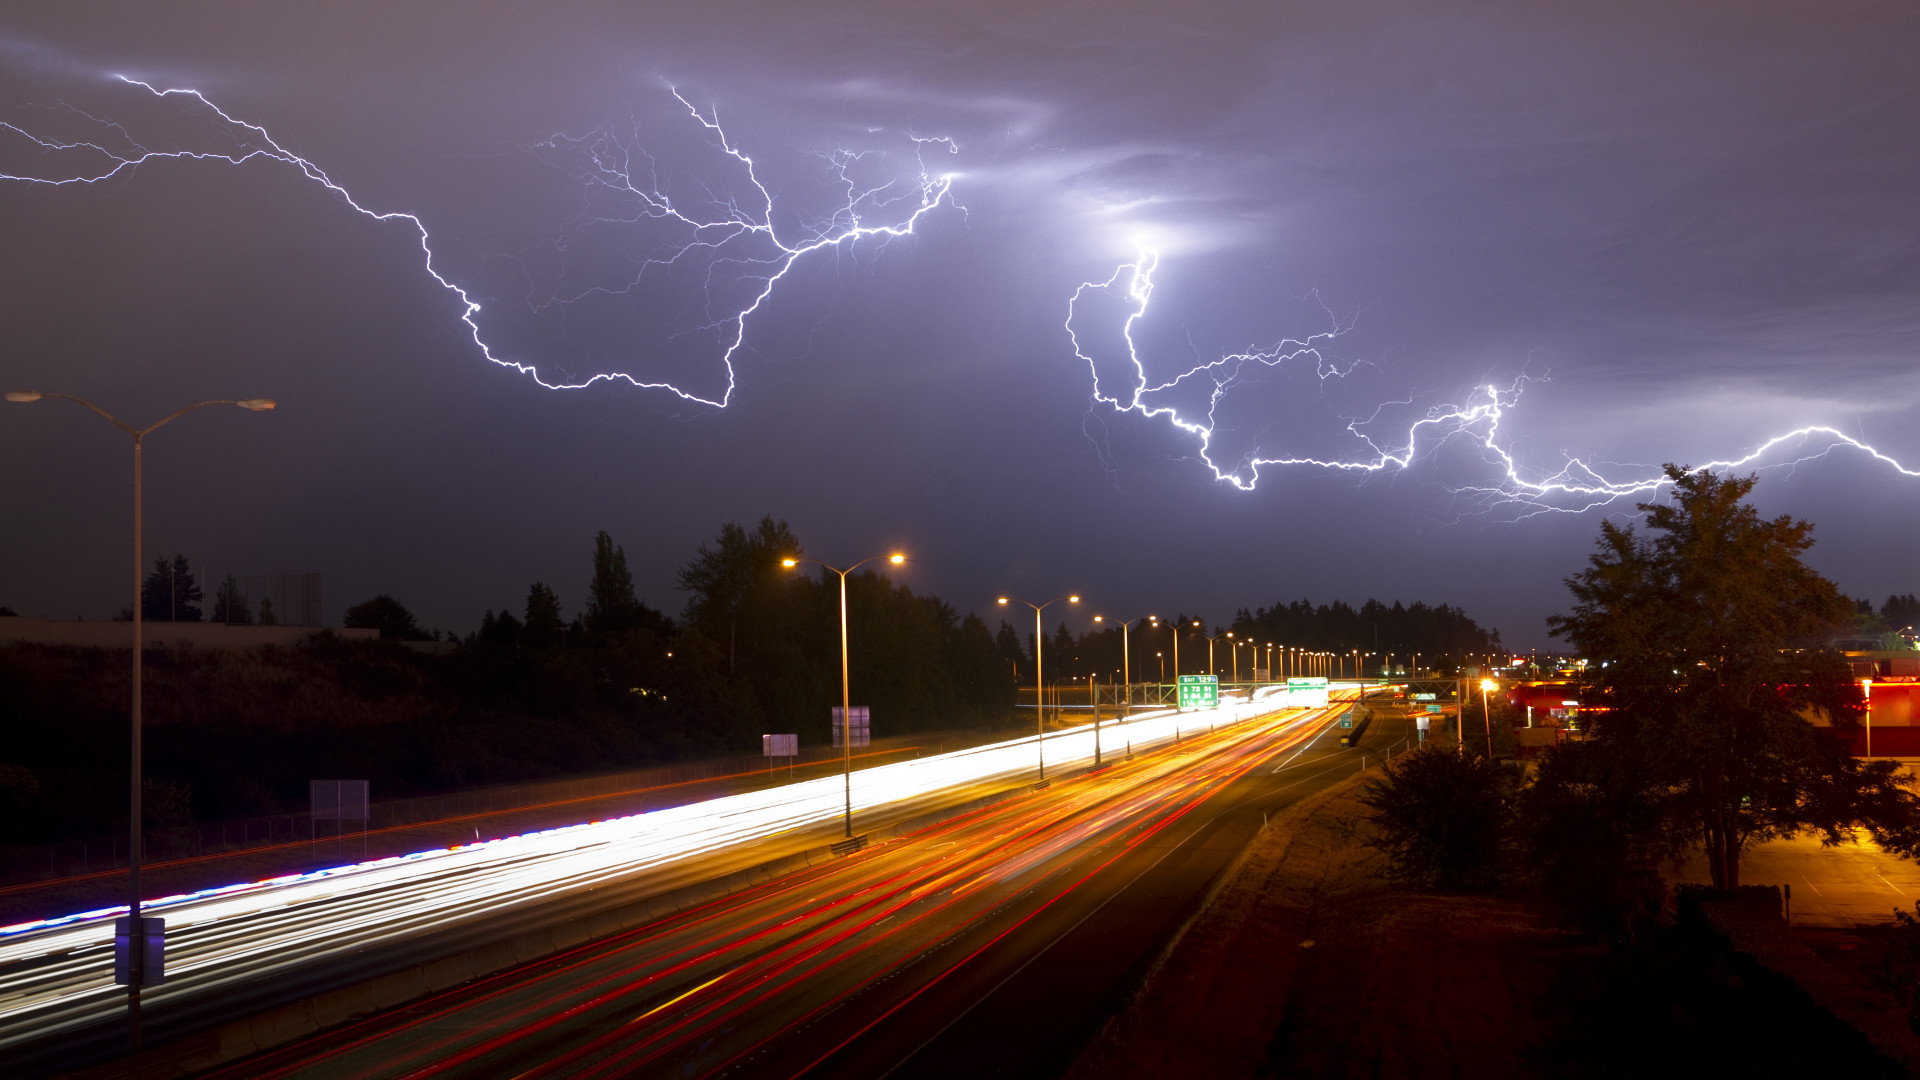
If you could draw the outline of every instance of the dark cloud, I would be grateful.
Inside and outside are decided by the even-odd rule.
[[[1153,378],[1339,323],[1327,359],[1358,374],[1324,384],[1291,370],[1243,379],[1219,410],[1221,455],[1352,452],[1346,425],[1386,401],[1398,423],[1522,374],[1536,377],[1500,428],[1523,469],[1545,475],[1573,456],[1605,469],[1732,457],[1801,424],[1830,424],[1916,462],[1920,153],[1911,136],[1920,18],[1902,4],[832,4],[14,5],[0,20],[0,121],[73,129],[66,104],[181,145],[222,136],[207,120],[104,79],[115,71],[198,89],[324,167],[370,207],[418,212],[449,275],[483,296],[487,332],[555,373],[628,366],[714,386],[707,261],[648,279],[643,293],[539,306],[624,277],[661,239],[587,222],[613,207],[582,187],[583,157],[542,141],[601,132],[650,149],[683,198],[739,198],[741,180],[666,90],[675,85],[761,161],[784,229],[818,226],[832,194],[821,154],[861,150],[876,182],[951,167],[961,209],[928,216],[912,240],[840,250],[799,264],[751,327],[725,412],[622,386],[554,393],[481,358],[405,226],[368,221],[286,166],[158,163],[94,189],[0,188],[4,380],[80,392],[137,417],[194,397],[266,392],[286,402],[274,416],[195,416],[150,449],[150,548],[187,551],[212,569],[322,568],[333,602],[391,590],[439,625],[466,628],[543,577],[577,605],[592,531],[607,527],[628,547],[650,599],[675,607],[671,572],[722,519],[784,515],[823,558],[908,545],[914,583],[983,610],[999,588],[1078,588],[1118,609],[1188,607],[1216,617],[1282,597],[1419,597],[1463,603],[1518,641],[1536,641],[1597,523],[1594,513],[1510,519],[1456,489],[1487,480],[1485,456],[1455,443],[1408,469],[1360,477],[1270,467],[1253,493],[1214,482],[1193,441],[1161,422],[1090,408],[1090,376],[1066,337],[1067,298],[1153,242],[1164,258],[1138,339]],[[44,405],[0,413],[9,509],[0,516],[0,603],[35,613],[104,615],[121,605],[126,456],[109,428]],[[1911,481],[1846,450],[1769,475],[1762,502],[1821,522],[1820,565],[1863,595],[1913,590],[1905,540],[1920,523]],[[75,164],[1,140],[0,169]],[[1118,327],[1099,336],[1108,379]]]

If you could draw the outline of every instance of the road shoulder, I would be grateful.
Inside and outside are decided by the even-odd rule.
[[[1365,778],[1356,777],[1277,814],[1226,876],[1213,898],[1177,938],[1127,1006],[1078,1057],[1068,1075],[1072,1080],[1123,1077],[1558,1075],[1573,1062],[1553,1061],[1565,1021],[1553,1005],[1568,971],[1584,969],[1590,946],[1551,925],[1533,906],[1499,897],[1430,895],[1396,889],[1381,877],[1382,857],[1359,836],[1366,810],[1357,797]]]

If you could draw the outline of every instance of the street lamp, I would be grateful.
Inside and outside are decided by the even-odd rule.
[[[1048,606],[1063,599],[1074,605],[1080,601],[1079,595],[1069,595],[1062,597],[1056,597],[1037,605],[1016,597],[999,597],[997,603],[1004,606],[1012,602],[1018,602],[1033,608],[1035,614],[1036,706],[1036,744],[1039,755],[1039,778],[1044,780],[1044,705],[1043,656],[1045,641],[1042,624],[1042,612]]]
[[[895,566],[903,565],[906,557],[899,552],[884,556],[880,555],[871,556],[844,569],[837,568],[819,560],[797,556],[783,558],[780,565],[791,570],[803,562],[811,562],[839,575],[841,667],[843,690],[843,706],[841,720],[841,730],[843,749],[843,780],[845,795],[845,837],[853,837],[851,811],[850,766],[853,731],[851,719],[848,649],[848,611],[846,581],[849,574],[867,563],[883,559]]]
[[[1130,657],[1129,630],[1131,621],[1142,621],[1158,626],[1157,616],[1148,615],[1136,620],[1120,621],[1123,637],[1123,661],[1122,678],[1127,688],[1126,693],[1125,716],[1130,718],[1131,707]],[[1101,615],[1095,615],[1093,619],[1094,623],[1101,623],[1105,618]]]
[[[136,428],[83,398],[58,392],[10,391],[4,395],[8,403],[29,404],[48,397],[69,400],[94,412],[133,437],[134,458],[132,656],[130,775],[128,962],[129,1045],[136,1050],[140,1045],[140,990],[146,976],[145,963],[147,926],[141,915],[142,796],[143,774],[142,729],[142,580],[144,571],[142,543],[142,453],[145,436],[185,414],[210,405],[234,405],[253,412],[273,410],[277,402],[263,398],[211,400],[189,405],[143,428]]]
[[[1177,621],[1168,625],[1172,628],[1172,655],[1176,683],[1181,673],[1179,658],[1178,641],[1181,624]],[[1204,627],[1203,621],[1197,620],[1189,620],[1190,625]]]
[[[1488,701],[1488,693],[1497,688],[1497,683],[1491,679],[1482,679],[1480,685],[1483,701],[1483,719],[1486,727],[1487,747],[1487,756],[1489,761],[1493,760],[1491,739],[1490,708]]]
[[[1254,660],[1257,665],[1258,658],[1258,647],[1256,643],[1240,639],[1235,639],[1233,634],[1229,632],[1230,672],[1230,678],[1234,684],[1238,684],[1237,665],[1238,649],[1243,646],[1252,646],[1255,650]]]
[[[1165,659],[1164,652],[1156,651],[1156,656],[1159,660],[1159,681],[1164,687],[1165,681]]]
[[[1863,713],[1865,728],[1865,755],[1870,761],[1873,757],[1871,746],[1871,694],[1872,678],[1866,678],[1861,680],[1865,702],[1865,709]]]

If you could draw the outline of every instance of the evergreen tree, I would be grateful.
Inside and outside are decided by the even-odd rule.
[[[473,643],[486,648],[507,651],[513,650],[520,644],[523,634],[522,624],[508,611],[501,611],[497,617],[490,608],[484,615],[479,629],[472,639]]]
[[[217,588],[214,605],[210,621],[217,624],[234,625],[252,625],[254,621],[249,605],[235,577],[229,574]]]
[[[546,585],[537,581],[530,586],[524,607],[523,640],[529,648],[538,649],[547,648],[559,643],[566,629],[557,595]]]
[[[1000,657],[1008,666],[1009,675],[1017,682],[1021,668],[1031,671],[1031,654],[1023,644],[1020,635],[1006,621],[1002,620],[998,631],[994,636],[994,642]]]
[[[1913,593],[1890,595],[1880,610],[1880,616],[1886,629],[1896,632],[1908,627],[1920,627],[1920,600]]]
[[[144,579],[142,585],[142,617],[144,621],[163,622],[199,622],[203,616],[199,605],[203,594],[184,555],[177,554],[170,560],[162,557],[155,560],[153,569]]]
[[[596,636],[612,636],[633,628],[638,624],[641,606],[634,589],[633,579],[622,548],[615,545],[608,533],[603,530],[597,533],[594,543],[593,568],[584,620],[587,631]]]
[[[766,516],[751,533],[736,523],[726,523],[712,546],[703,543],[695,557],[678,574],[678,587],[691,593],[682,620],[724,647],[729,677],[737,673],[741,614],[758,593],[784,585],[781,558],[801,555],[802,547],[786,523]]]

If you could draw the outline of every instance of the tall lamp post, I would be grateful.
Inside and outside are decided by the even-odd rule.
[[[1131,714],[1130,652],[1129,637],[1130,621],[1141,621],[1158,626],[1157,616],[1148,615],[1140,619],[1120,622],[1123,636],[1123,659],[1122,678],[1126,686],[1126,702],[1124,715],[1129,718]],[[1102,623],[1105,617],[1101,615],[1095,615],[1093,619],[1094,623]]]
[[[1498,686],[1492,679],[1482,679],[1480,685],[1483,702],[1483,721],[1485,725],[1487,741],[1487,756],[1489,761],[1493,760],[1491,740],[1490,707],[1488,700],[1488,693]]]
[[[997,603],[1004,606],[1015,601],[1033,608],[1035,614],[1036,686],[1036,744],[1039,755],[1039,778],[1044,780],[1044,708],[1043,655],[1045,644],[1042,622],[1042,613],[1046,607],[1063,599],[1074,605],[1080,601],[1079,595],[1056,597],[1037,605],[1016,597],[999,597]]]
[[[871,556],[843,569],[832,566],[819,560],[796,556],[781,559],[781,565],[788,569],[796,568],[802,561],[812,563],[838,575],[839,579],[841,666],[843,697],[841,728],[843,751],[843,783],[845,794],[844,826],[846,838],[852,838],[850,768],[852,736],[848,650],[848,630],[847,577],[851,572],[868,563],[883,559],[895,566],[904,564],[906,557],[899,552],[888,555]]]
[[[1871,696],[1872,678],[1866,678],[1861,680],[1865,705],[1863,716],[1865,727],[1865,757],[1870,760],[1873,758],[1871,742]]]
[[[1172,652],[1175,680],[1177,684],[1181,673],[1179,659],[1178,638],[1182,625],[1177,619],[1174,623],[1169,624],[1172,630]],[[1199,620],[1189,620],[1189,625],[1204,626]]]
[[[5,393],[5,401],[27,405],[47,397],[69,400],[96,413],[132,437],[134,454],[133,482],[133,570],[130,777],[128,955],[127,965],[129,1046],[137,1050],[140,1045],[140,990],[146,978],[146,921],[141,917],[142,805],[143,767],[142,738],[142,581],[144,571],[142,541],[142,453],[145,436],[187,413],[211,405],[234,405],[255,412],[275,409],[276,402],[263,398],[210,400],[187,406],[143,428],[137,428],[81,397],[57,392],[13,391]]]

